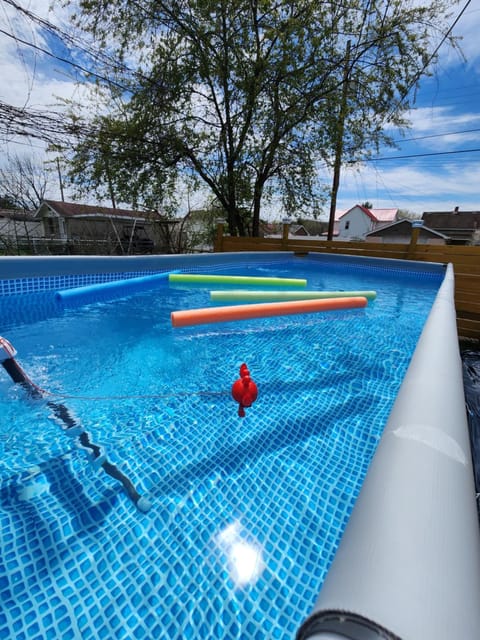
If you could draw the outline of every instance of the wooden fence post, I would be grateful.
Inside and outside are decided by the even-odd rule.
[[[223,244],[224,228],[225,220],[222,218],[216,218],[216,234],[214,244],[214,252],[223,252]]]
[[[423,226],[423,220],[414,220],[410,223],[412,227],[410,241],[407,252],[407,259],[413,259],[414,254],[415,256],[417,242],[420,234],[420,231]]]
[[[289,218],[284,218],[282,221],[283,226],[282,231],[282,250],[288,250],[288,244],[289,232],[290,224],[291,222]]]

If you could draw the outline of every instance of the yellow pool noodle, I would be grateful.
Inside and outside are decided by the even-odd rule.
[[[305,287],[307,283],[306,279],[271,277],[243,276],[238,276],[209,274],[205,275],[186,273],[173,273],[169,274],[169,283],[207,285],[218,284],[252,286],[272,286],[277,287],[281,286],[294,287]]]

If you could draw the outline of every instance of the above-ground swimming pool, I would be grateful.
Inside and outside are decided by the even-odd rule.
[[[130,271],[116,261],[45,261],[45,276],[3,277],[0,301],[0,334],[16,347],[18,361],[42,395],[32,397],[0,369],[0,514],[2,535],[0,561],[0,638],[57,639],[208,638],[291,639],[312,609],[327,574],[444,274],[444,266],[390,261],[276,254],[213,255],[129,261]],[[166,278],[152,289],[117,293],[118,297],[64,309],[54,297],[59,290],[174,270],[197,273],[307,278],[307,290],[375,290],[378,295],[363,308],[175,328],[170,324],[171,311],[211,306],[210,287],[171,285]],[[53,418],[51,404],[61,403],[152,506],[145,514],[136,508],[115,479],[92,466],[76,438],[69,438]],[[244,362],[258,387],[258,398],[241,419],[230,391]]]

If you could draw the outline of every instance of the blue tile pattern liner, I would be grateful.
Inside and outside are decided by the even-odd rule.
[[[65,289],[113,281],[138,277],[146,275],[153,275],[154,272],[124,272],[89,274],[77,274],[31,278],[21,278],[0,280],[0,296],[25,294],[43,291],[48,291]]]
[[[6,299],[0,308],[0,332],[18,348],[18,359],[35,382],[65,403],[94,440],[106,446],[108,458],[125,472],[154,505],[146,515],[138,512],[115,480],[94,468],[52,419],[44,401],[30,399],[2,373],[0,377],[0,409],[4,418],[0,431],[0,638],[63,639],[292,639],[316,600],[442,277],[440,273],[366,271],[337,266],[320,271],[314,260],[292,260],[284,265],[218,265],[207,271],[305,277],[317,288],[377,289],[377,300],[365,310],[333,312],[172,330],[169,323],[170,310],[207,305],[204,290],[161,290],[56,316],[49,308],[40,314],[26,309],[56,289],[106,280],[62,280],[47,278],[17,291],[25,300],[5,321]],[[259,388],[259,397],[242,420],[229,391],[242,361],[246,361]]]

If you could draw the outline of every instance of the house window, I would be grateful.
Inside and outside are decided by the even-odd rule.
[[[50,217],[46,217],[45,220],[46,231],[47,235],[49,235],[53,236],[58,234],[59,230],[58,220],[56,218]]]
[[[348,219],[345,223],[345,230],[348,230],[350,225],[350,221]]]

